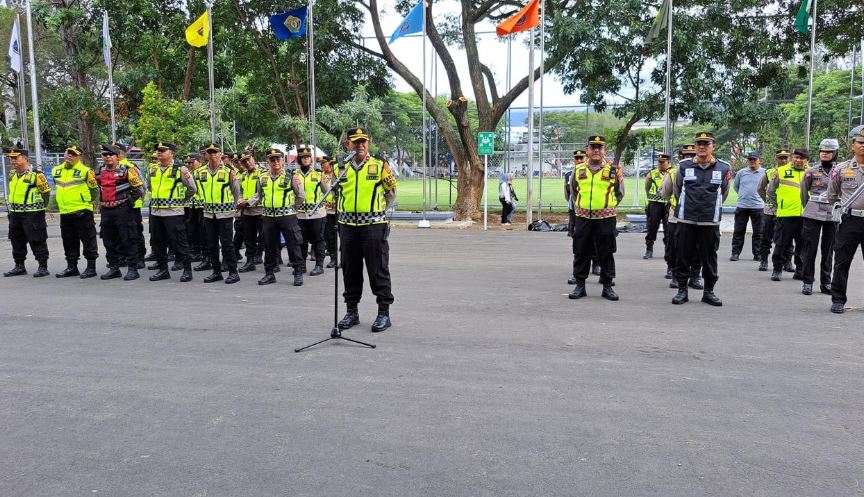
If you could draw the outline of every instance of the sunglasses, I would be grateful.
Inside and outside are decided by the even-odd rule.
[[[268,162],[276,162],[280,160],[282,158],[278,157],[270,157],[266,160],[268,160]]]
[[[588,146],[589,149],[593,149],[598,150],[603,148],[604,146],[605,145],[596,144],[592,144]]]
[[[694,144],[697,146],[708,146],[712,144],[714,142],[708,141],[698,141]]]
[[[102,152],[101,155],[103,157],[115,156],[117,154],[114,154],[106,152]]]

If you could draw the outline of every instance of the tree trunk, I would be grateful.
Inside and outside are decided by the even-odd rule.
[[[188,101],[191,89],[191,84],[194,64],[195,56],[195,47],[190,46],[188,52],[189,53],[183,88],[182,99],[184,101]]]
[[[616,145],[613,163],[618,165],[626,147],[626,140],[632,128],[641,118],[641,116],[637,114],[633,114],[622,129],[619,135],[618,145]]]

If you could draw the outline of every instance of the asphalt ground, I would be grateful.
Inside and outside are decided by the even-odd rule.
[[[832,316],[827,295],[802,296],[799,281],[774,282],[751,261],[728,262],[730,236],[722,237],[718,293],[725,301],[721,309],[697,302],[673,307],[661,259],[642,261],[642,234],[619,236],[617,304],[603,300],[593,276],[586,300],[568,301],[569,241],[562,233],[395,229],[390,240],[394,292],[393,327],[380,335],[368,332],[376,307],[368,289],[361,307],[361,324],[345,335],[377,344],[374,350],[333,341],[297,355],[292,349],[327,336],[332,322],[333,271],[295,288],[284,270],[275,286],[257,287],[261,272],[243,275],[238,285],[202,284],[202,272],[191,282],[111,281],[21,277],[0,279],[0,495],[5,496],[572,496],[861,496],[864,477],[864,353],[862,347],[864,264],[857,258],[851,275],[849,312]],[[51,272],[64,267],[56,227],[51,226]],[[0,263],[4,271],[12,264],[9,244],[3,242]]]

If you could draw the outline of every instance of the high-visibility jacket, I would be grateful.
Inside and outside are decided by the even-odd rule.
[[[676,179],[676,175],[678,170],[677,167],[671,167],[668,171],[669,178],[673,185]],[[670,204],[673,208],[673,216],[674,214],[674,208],[677,204],[678,200],[674,194],[670,196],[669,201]]]
[[[123,159],[119,161],[120,166],[125,166],[128,168],[135,168],[141,177],[141,171],[138,166],[127,159]],[[143,207],[144,197],[146,195],[142,195],[142,197],[134,201],[133,206],[134,208],[139,209]]]
[[[236,202],[233,191],[231,187],[231,169],[226,166],[222,165],[217,168],[215,172],[211,172],[210,168],[205,166],[197,169],[199,184],[202,188],[203,209],[206,214],[222,214],[235,212],[236,208]]]
[[[148,172],[150,187],[150,209],[169,208],[176,208],[183,207],[186,191],[182,178],[182,171],[181,166],[177,165],[169,166],[163,169],[160,165],[151,165]]]
[[[91,191],[98,187],[92,170],[79,161],[70,167],[63,163],[53,168],[52,174],[56,188],[56,198],[60,215],[85,210],[93,210]]]
[[[292,175],[283,170],[281,174],[273,177],[270,172],[261,173],[259,179],[261,194],[261,198],[259,204],[263,209],[263,215],[267,217],[279,217],[296,214],[294,192],[292,182]]]
[[[341,183],[341,189],[338,201],[338,222],[345,225],[360,226],[387,223],[385,214],[386,204],[385,194],[397,188],[397,181],[387,163],[368,155],[363,164],[357,169],[352,162],[344,165],[348,170]]]
[[[14,170],[9,181],[9,194],[8,203],[10,212],[27,212],[44,211],[46,207],[43,200],[43,194],[51,191],[44,174],[40,171],[34,168],[29,168],[21,174]]]
[[[801,184],[806,169],[795,169],[790,163],[776,169],[776,179],[778,182],[775,192],[777,203],[776,217],[801,217],[803,213],[803,204],[801,198]]]
[[[577,185],[574,203],[574,209],[576,216],[592,219],[602,219],[616,216],[617,199],[616,194],[617,171],[612,164],[605,164],[594,173],[587,163],[581,163],[574,168],[571,181]]]
[[[244,199],[251,199],[255,195],[259,178],[261,173],[257,168],[253,171],[243,173],[240,179],[242,191],[242,195]]]
[[[659,191],[663,181],[664,177],[668,174],[669,170],[663,171],[659,168],[652,169],[648,174],[647,177],[650,182],[650,185],[647,193],[647,197],[649,201],[661,203],[667,203],[666,199],[659,195]]]
[[[322,173],[310,167],[309,171],[304,174],[301,168],[297,168],[294,173],[300,180],[304,188],[305,194],[305,202],[301,206],[301,211],[309,213],[314,206],[321,200],[323,191],[321,184],[322,182]]]

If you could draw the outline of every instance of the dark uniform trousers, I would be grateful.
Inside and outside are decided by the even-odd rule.
[[[327,248],[327,255],[333,259],[336,257],[338,232],[337,229],[337,215],[328,213],[326,219],[324,229],[324,237]]]
[[[573,209],[568,209],[568,235],[572,237],[576,220],[575,210]]]
[[[677,231],[677,260],[674,272],[680,288],[684,288],[687,284],[688,279],[693,276],[693,266],[701,260],[705,291],[712,291],[719,277],[717,252],[719,248],[720,238],[720,231],[719,226],[707,225],[699,225],[678,222]]]
[[[244,245],[244,224],[246,217],[241,215],[233,219],[233,236],[232,243],[235,255],[235,259],[239,260],[241,257],[241,250]]]
[[[771,255],[772,245],[775,241],[777,234],[777,227],[776,216],[763,213],[762,220],[762,234],[760,252],[761,261],[767,261]],[[792,259],[794,252],[794,248],[790,245],[787,251],[787,259]]]
[[[139,261],[143,260],[146,256],[147,252],[145,242],[143,223],[141,208],[133,208],[131,210],[131,215],[136,227],[136,235],[135,239],[136,249],[136,260]]]
[[[137,236],[137,228],[133,214],[133,210],[127,202],[113,208],[105,208],[101,209],[100,233],[106,252],[106,258],[110,267],[117,268],[124,265],[135,267],[139,259],[139,246]]]
[[[753,232],[751,242],[751,249],[754,257],[761,257],[762,229],[763,208],[736,208],[734,220],[734,228],[732,242],[732,254],[742,254],[748,221],[751,224]]]
[[[678,229],[679,223],[667,223],[666,229],[669,231],[666,237],[666,242],[664,255],[664,259],[667,264],[667,270],[672,271],[673,275],[677,274],[678,252]],[[691,277],[699,277],[702,269],[702,262],[697,250],[697,255],[692,262],[690,273]]]
[[[157,262],[161,265],[166,265],[168,261],[167,250],[170,248],[175,255],[176,260],[184,264],[189,261],[190,255],[185,220],[183,215],[161,216],[150,215],[150,243]]]
[[[616,250],[616,227],[617,221],[615,217],[611,217],[603,219],[589,219],[577,216],[574,226],[572,248],[573,246],[574,264],[573,276],[579,281],[584,283],[591,269],[592,255],[596,248],[596,260],[601,269],[600,284],[611,284],[615,276],[615,269],[614,254]]]
[[[781,271],[794,255],[794,262],[797,268],[802,268],[801,253],[802,242],[801,235],[803,224],[803,217],[779,217],[775,218],[774,249],[772,256],[772,263],[775,271]],[[794,249],[791,247],[794,241]]]
[[[838,228],[834,240],[834,260],[833,277],[831,282],[832,296],[832,302],[844,304],[848,301],[846,295],[850,265],[860,245],[864,252],[864,218],[857,217],[845,214]]]
[[[832,221],[821,221],[804,217],[801,235],[802,243],[803,275],[803,283],[813,284],[815,277],[815,262],[818,249],[821,254],[820,267],[820,284],[825,285],[830,284],[833,264],[833,249],[836,226]],[[820,232],[821,234],[821,247],[820,244]]]
[[[28,242],[35,259],[40,262],[47,262],[49,255],[47,240],[47,227],[45,217],[45,210],[29,212],[9,212],[9,228],[8,237],[11,242],[14,262],[23,264],[26,258]]]
[[[302,274],[302,262],[300,247],[302,236],[296,215],[289,215],[276,217],[264,216],[262,222],[263,241],[265,252],[264,263],[266,272],[270,273],[275,272],[280,254],[280,234],[285,240],[290,263],[294,270],[294,274]]]
[[[363,288],[363,266],[365,261],[366,268],[371,288],[380,309],[393,303],[394,299],[392,292],[391,281],[389,269],[389,224],[376,224],[364,226],[352,226],[343,224],[339,226],[339,234],[341,242],[341,249],[343,276],[345,289],[343,294],[345,302],[349,307],[355,307],[361,300]]]
[[[258,255],[260,249],[259,242],[259,237],[262,227],[262,220],[263,216],[259,215],[252,216],[242,215],[242,239],[246,249],[245,253],[247,261],[251,260]]]
[[[95,261],[98,257],[98,246],[94,215],[92,211],[88,210],[83,210],[65,214],[61,214],[60,219],[61,235],[66,259],[71,262],[77,262],[81,255],[79,243],[83,246],[83,252],[84,258],[88,261]]]
[[[221,245],[222,261],[228,271],[236,271],[237,259],[233,244],[233,228],[234,218],[215,219],[211,217],[204,217],[204,228],[206,243],[206,251],[215,272],[218,272],[219,264],[220,245]]]
[[[203,223],[203,208],[184,208],[184,209],[184,220],[186,227],[190,252],[192,255],[203,255],[205,250]]]
[[[324,227],[326,222],[325,218],[320,218],[316,219],[298,219],[302,234],[301,253],[304,263],[308,256],[310,245],[317,265],[322,265],[325,258],[326,244],[324,240]]]
[[[647,231],[645,239],[646,243],[653,245],[657,238],[657,234],[660,226],[663,225],[663,239],[664,247],[668,242],[668,215],[669,209],[667,203],[649,201],[645,209],[647,221]]]

